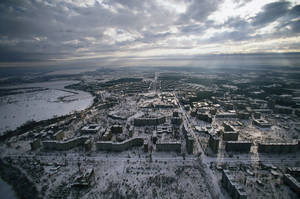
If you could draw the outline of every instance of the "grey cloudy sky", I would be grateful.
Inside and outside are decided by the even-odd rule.
[[[22,63],[58,63],[91,60],[97,60],[102,63],[121,63],[125,65],[133,65],[142,61],[153,62],[162,58],[170,59],[177,58],[188,59],[198,55],[205,54],[253,53],[270,52],[300,52],[300,2],[296,0],[282,1],[274,0],[162,0],[80,0],[2,0],[0,4],[0,66],[15,65]]]

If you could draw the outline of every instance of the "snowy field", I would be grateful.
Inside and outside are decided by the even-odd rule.
[[[38,91],[34,92],[30,92],[4,96],[0,98],[0,133],[9,130],[13,130],[24,123],[31,120],[39,121],[42,120],[49,119],[55,116],[61,116],[69,113],[73,111],[77,111],[82,110],[86,108],[92,104],[93,98],[90,94],[85,92],[66,89],[63,87],[77,82],[73,81],[56,81],[54,82],[49,82],[26,84],[18,86],[8,87],[0,87],[3,88],[16,88],[20,87],[24,88],[33,87],[43,88],[43,90]]]

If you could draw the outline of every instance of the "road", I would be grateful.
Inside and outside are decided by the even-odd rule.
[[[211,194],[213,198],[225,199],[226,198],[221,191],[218,181],[218,180],[211,170],[208,165],[209,161],[207,160],[207,156],[205,156],[204,152],[198,140],[192,127],[191,128],[190,120],[189,116],[184,109],[178,99],[178,97],[176,93],[174,93],[175,95],[176,100],[181,110],[183,116],[183,120],[184,124],[188,129],[186,129],[194,138],[198,154],[199,153],[201,153],[201,157],[199,160],[200,164],[205,165],[203,166],[207,184],[209,188]]]
[[[46,152],[48,153],[30,155],[32,154],[6,154],[0,158],[8,157],[15,158],[27,158],[29,159],[34,158],[42,160],[43,159],[55,159],[57,158],[64,159],[66,158],[70,160],[82,160],[101,161],[105,160],[106,161],[111,159],[113,161],[141,160],[149,160],[149,158],[144,155],[139,156],[137,155],[129,158],[127,153],[120,155],[114,156],[114,153],[94,153],[88,156],[84,154],[76,153],[69,153],[65,156],[63,155],[59,155],[53,152]],[[228,157],[220,159],[214,157],[202,156],[201,161],[203,164],[218,163],[242,163],[249,164],[258,163],[282,165],[293,164],[300,161],[299,157],[288,157],[284,155],[280,156],[268,157],[267,156],[257,157],[240,155],[240,156],[236,155],[235,157]],[[171,157],[166,155],[162,155],[159,153],[153,153],[152,156],[153,160],[173,162],[183,162],[182,156],[175,156]],[[192,162],[195,161],[199,161],[199,158],[192,155],[186,156],[184,161]]]

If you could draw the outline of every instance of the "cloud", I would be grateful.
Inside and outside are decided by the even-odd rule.
[[[289,14],[293,17],[299,17],[300,15],[300,5],[298,5],[294,6],[290,11]]]
[[[147,60],[151,60],[154,55],[168,56],[185,55],[195,55],[199,53],[228,53],[228,45],[236,45],[240,47],[235,49],[246,49],[247,45],[259,43],[256,47],[250,47],[255,51],[263,51],[261,43],[266,41],[267,49],[284,49],[274,45],[280,45],[276,40],[283,38],[293,38],[294,43],[299,43],[300,31],[299,24],[300,4],[292,0],[288,1],[280,1],[268,0],[264,1],[254,0],[250,1],[242,0],[161,0],[146,1],[134,0],[90,0],[86,1],[76,0],[65,1],[61,0],[29,0],[23,1],[8,0],[0,2],[0,62],[6,62],[62,60],[98,58],[109,60],[113,57],[120,60],[125,57],[133,57],[148,56]],[[294,44],[292,50],[298,51]],[[292,45],[292,40],[287,45]],[[289,49],[286,45],[285,49]]]
[[[296,20],[298,21],[295,21],[291,23],[292,31],[298,33],[300,33],[300,20]]]
[[[190,0],[192,1],[188,1],[189,5],[187,11],[181,16],[180,21],[180,22],[192,20],[200,22],[204,22],[208,17],[210,14],[217,10],[218,6],[223,2],[219,0],[200,0],[202,1],[194,0]]]
[[[281,2],[276,2],[268,4],[263,7],[263,11],[253,18],[253,20],[252,24],[255,26],[262,26],[270,23],[285,15],[289,10],[290,2],[283,1]]]

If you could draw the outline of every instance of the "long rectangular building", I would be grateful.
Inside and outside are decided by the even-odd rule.
[[[298,143],[258,143],[258,152],[261,153],[286,153],[293,152],[297,151],[298,147]]]
[[[116,143],[109,141],[101,141],[96,143],[96,148],[97,150],[112,151],[118,152],[127,150],[133,147],[143,146],[144,142],[144,138],[140,137],[134,137],[136,138],[131,138],[122,142],[118,143]]]
[[[150,118],[135,118],[134,121],[134,126],[156,126],[162,124],[166,122],[166,117],[164,116],[160,117]]]
[[[226,131],[224,132],[223,133],[223,141],[237,141],[238,139],[239,133],[236,131]]]
[[[75,138],[65,141],[54,141],[50,140],[48,141],[44,141],[42,142],[44,149],[49,150],[68,150],[78,146],[83,146],[84,144],[89,138],[88,136],[83,136]]]
[[[251,148],[252,143],[248,141],[227,141],[225,145],[225,149],[228,153],[230,151],[237,152],[244,152],[249,153]]]
[[[179,142],[159,142],[161,143],[157,143],[156,146],[156,150],[159,151],[170,151],[181,152],[181,143]]]

